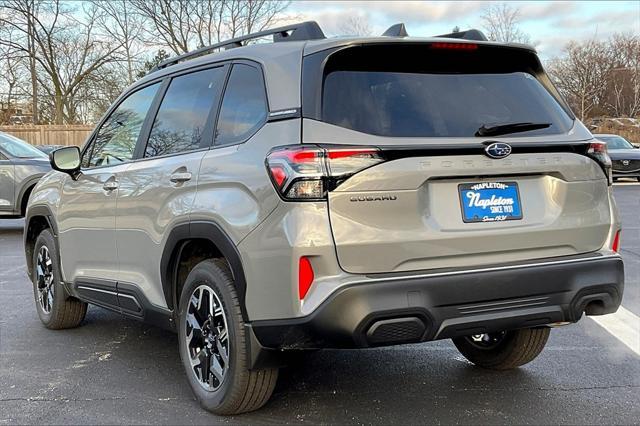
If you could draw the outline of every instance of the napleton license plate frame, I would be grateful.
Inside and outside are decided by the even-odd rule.
[[[517,220],[523,220],[523,210],[518,183],[513,181],[480,181],[476,182],[460,183],[457,188],[461,215],[464,223],[475,223],[498,222]],[[504,209],[510,205],[507,204],[496,205],[492,207],[499,207],[500,212],[489,212],[485,215],[481,217],[473,213],[482,207],[475,206],[469,206],[465,199],[466,195],[470,191],[474,191],[481,194],[479,198],[480,201],[484,200],[491,201],[491,197],[496,195],[513,199],[513,212],[505,212]],[[486,206],[491,208],[492,206]]]

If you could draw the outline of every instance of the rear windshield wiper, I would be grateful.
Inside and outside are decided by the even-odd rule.
[[[550,127],[553,123],[541,123],[523,122],[514,123],[504,124],[487,127],[484,125],[479,128],[475,134],[475,136],[495,136],[513,133],[523,132],[533,130],[546,128]]]

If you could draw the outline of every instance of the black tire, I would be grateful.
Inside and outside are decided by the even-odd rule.
[[[33,272],[32,276],[34,295],[38,316],[47,329],[65,329],[77,327],[82,323],[87,311],[87,304],[73,297],[69,296],[61,282],[60,267],[57,245],[49,229],[45,229],[39,235],[36,240],[33,257]],[[51,266],[43,273],[39,273],[39,260]],[[44,253],[48,253],[49,260],[47,263]]]
[[[263,406],[268,400],[273,392],[278,376],[277,368],[250,371],[244,324],[238,299],[233,282],[232,275],[226,262],[221,259],[212,259],[199,262],[187,276],[180,298],[178,323],[179,331],[179,347],[180,355],[191,389],[203,408],[216,414],[223,415],[239,414],[255,410]],[[221,303],[224,314],[224,325],[228,331],[224,334],[228,343],[226,354],[226,360],[217,355],[211,355],[212,348],[207,352],[211,358],[206,358],[206,365],[210,366],[214,356],[218,356],[217,365],[226,364],[227,368],[223,374],[223,380],[215,379],[207,370],[206,375],[210,381],[206,385],[200,380],[191,362],[193,353],[200,347],[193,348],[193,343],[187,343],[187,336],[193,334],[195,329],[191,326],[187,330],[187,314],[190,313],[191,322],[196,317],[192,315],[196,305],[191,302],[193,296],[196,303],[199,294],[208,289],[212,290],[216,298],[215,304]],[[215,327],[215,323],[222,324],[219,317],[214,324],[215,316],[209,315],[209,323],[201,330],[209,330]],[[210,339],[218,342],[220,333]],[[198,334],[213,336],[213,331]],[[214,389],[204,389],[215,384],[219,386]],[[209,306],[208,311],[218,310]],[[199,369],[201,376],[204,370]],[[192,359],[197,360],[197,355]]]
[[[477,342],[470,336],[461,337],[452,339],[456,347],[465,358],[474,364],[484,368],[496,370],[506,370],[516,368],[532,361],[541,353],[545,346],[550,333],[550,328],[537,328],[533,329],[524,329],[481,335],[489,342]]]

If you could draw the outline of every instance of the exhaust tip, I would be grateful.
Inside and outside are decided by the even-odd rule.
[[[584,311],[586,315],[603,315],[609,312],[605,309],[605,304],[603,300],[594,300],[592,301],[591,301],[585,306]]]

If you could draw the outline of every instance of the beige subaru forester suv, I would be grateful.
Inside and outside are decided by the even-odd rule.
[[[465,357],[477,366],[500,370],[518,367],[533,360],[543,349],[552,327],[578,321],[582,316],[612,313],[620,306],[623,290],[623,263],[619,255],[620,225],[611,189],[611,163],[604,143],[595,140],[558,94],[531,46],[489,42],[476,30],[428,38],[408,38],[403,26],[394,26],[379,38],[325,38],[317,23],[308,22],[241,37],[168,60],[126,90],[112,106],[82,148],[63,148],[50,154],[53,168],[35,187],[26,212],[25,251],[38,314],[46,327],[56,329],[79,326],[89,303],[177,331],[180,355],[192,390],[204,408],[222,415],[256,410],[270,399],[285,352],[324,348],[360,348],[451,339]],[[273,36],[273,43],[251,42]]]

